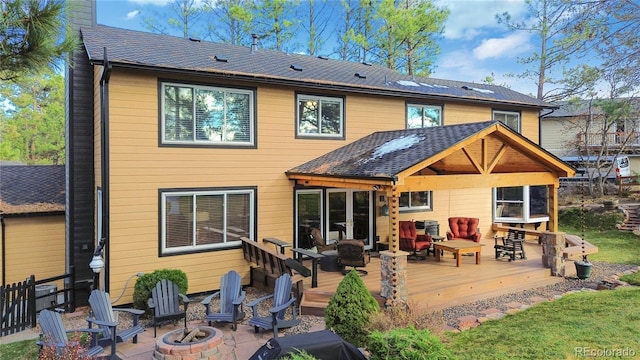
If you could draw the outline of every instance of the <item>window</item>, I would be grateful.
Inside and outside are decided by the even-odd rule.
[[[548,190],[546,186],[526,186],[522,187],[508,187],[494,188],[494,201],[495,221],[501,221],[515,223],[533,223],[549,220],[548,201]]]
[[[325,97],[299,94],[297,97],[297,135],[303,137],[319,137],[344,138],[344,99],[335,97]]]
[[[161,243],[162,254],[184,253],[233,247],[240,244],[240,237],[253,238],[253,227],[255,215],[255,189],[235,189],[230,190],[174,191],[161,192],[161,216],[162,220]]]
[[[407,106],[407,129],[416,128],[420,128],[438,126],[442,125],[442,106],[427,105],[409,104]]]
[[[249,90],[167,83],[161,83],[162,96],[161,113],[162,129],[162,144],[233,145],[250,146],[254,144],[254,92]]]
[[[419,191],[417,192],[402,192],[399,201],[399,210],[402,212],[417,211],[432,210],[432,191]]]
[[[520,123],[520,113],[516,112],[504,111],[497,111],[493,110],[493,119],[501,122],[513,130],[519,133],[521,132]]]

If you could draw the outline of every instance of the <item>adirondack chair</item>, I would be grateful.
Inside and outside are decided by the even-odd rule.
[[[91,315],[87,320],[91,329],[94,324],[102,330],[101,337],[98,341],[101,346],[112,344],[111,351],[112,359],[115,355],[116,343],[133,339],[133,343],[137,343],[138,338],[138,334],[144,332],[144,328],[139,324],[139,317],[144,314],[144,310],[128,308],[114,308],[111,302],[109,293],[99,290],[93,290],[89,297],[89,302],[91,309]],[[129,313],[132,319],[132,325],[124,329],[120,329],[116,332],[116,328],[109,325],[114,323],[119,325],[117,313]]]
[[[67,335],[70,333],[87,333],[92,337],[88,348],[80,355],[93,358],[104,353],[104,348],[98,344],[98,337],[102,330],[98,328],[89,329],[89,328],[84,329],[66,330],[60,313],[45,309],[39,312],[39,322],[42,332],[37,343],[41,352],[44,347],[55,346],[57,354],[61,355],[64,349],[73,344]],[[117,323],[104,324],[115,329]]]
[[[152,290],[152,298],[148,299],[148,307],[153,311],[153,315],[151,323],[154,327],[154,337],[156,337],[157,329],[163,322],[181,319],[184,318],[184,325],[186,330],[187,324],[186,313],[190,300],[186,295],[179,293],[179,287],[168,279],[161,279]],[[180,309],[180,302],[183,302],[183,309]]]
[[[252,319],[249,320],[249,325],[254,326],[255,333],[258,333],[260,328],[267,330],[272,329],[274,338],[277,338],[279,329],[297,325],[301,322],[297,317],[296,299],[293,295],[292,288],[292,280],[289,274],[285,273],[276,279],[273,294],[259,298],[247,304],[252,308]],[[269,309],[270,315],[266,316],[259,316],[258,307],[260,303],[271,298],[273,301],[272,307]],[[285,318],[287,310],[290,306],[292,315],[290,319]]]
[[[222,276],[220,283],[220,290],[208,296],[200,302],[205,306],[206,319],[211,327],[213,321],[220,322],[231,322],[233,331],[237,330],[237,321],[242,320],[245,315],[243,305],[246,294],[241,285],[241,277],[236,271],[232,270]],[[215,298],[219,298],[219,310],[216,314],[211,311],[211,301]]]

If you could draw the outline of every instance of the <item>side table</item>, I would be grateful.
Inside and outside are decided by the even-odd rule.
[[[323,257],[320,261],[320,266],[321,270],[329,272],[336,272],[341,271],[340,267],[338,264],[338,254],[337,250],[328,250],[321,253]]]

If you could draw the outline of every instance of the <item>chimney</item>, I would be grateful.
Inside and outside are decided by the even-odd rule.
[[[257,41],[258,37],[256,33],[252,34],[252,41],[251,50],[251,54],[255,53],[257,50]]]

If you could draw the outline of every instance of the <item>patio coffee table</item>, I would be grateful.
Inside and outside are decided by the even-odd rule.
[[[436,261],[440,261],[441,254],[440,250],[445,251],[452,252],[456,259],[456,266],[460,268],[462,255],[460,254],[469,253],[475,253],[476,264],[480,264],[480,259],[481,247],[485,245],[467,240],[455,240],[445,241],[434,243],[434,247],[436,259]]]

